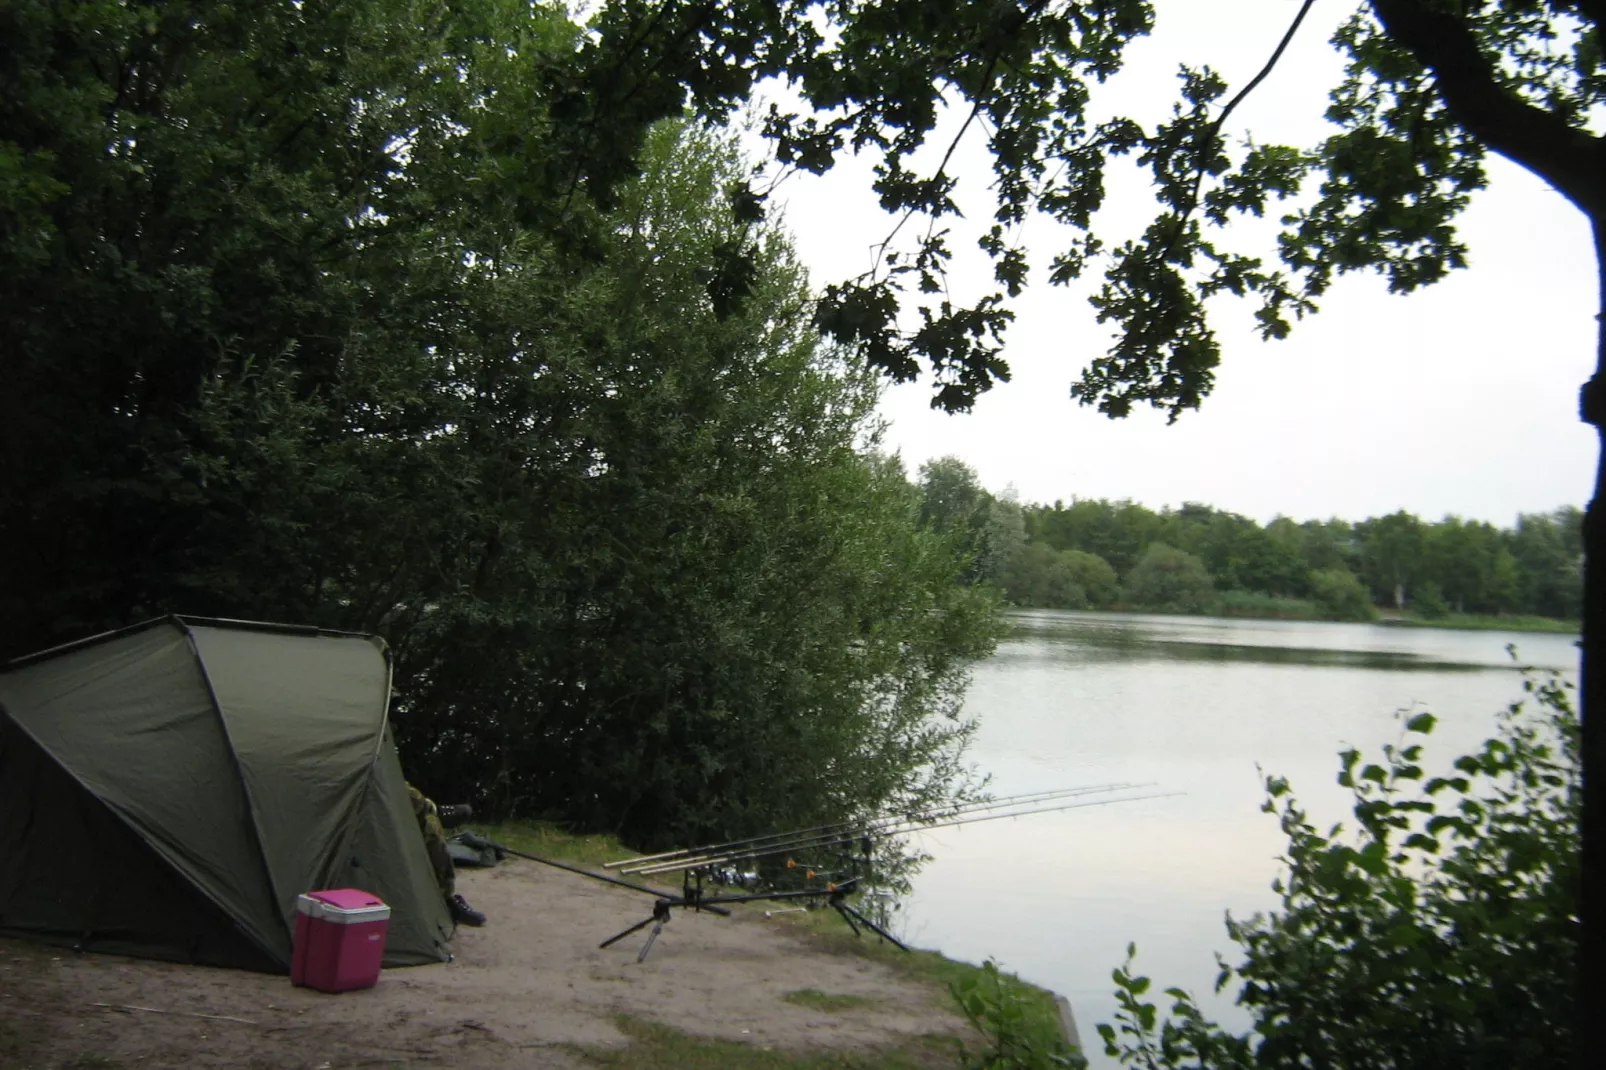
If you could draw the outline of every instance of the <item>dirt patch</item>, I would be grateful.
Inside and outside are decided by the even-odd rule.
[[[792,1051],[873,1050],[899,1046],[918,1036],[964,1033],[967,1028],[934,986],[914,981],[879,963],[819,949],[753,908],[729,918],[676,912],[644,963],[636,962],[646,931],[599,950],[600,940],[651,914],[651,899],[532,863],[512,862],[498,869],[460,874],[460,890],[492,919],[485,929],[459,929],[452,963],[385,971],[377,988],[331,996],[293,987],[286,977],[82,954],[0,939],[0,1064],[19,1070],[58,1070],[61,1066],[170,1067],[238,1067],[256,1070],[336,1070],[340,1068],[450,1066],[457,1070],[585,1067],[582,1049],[617,1048],[630,1042],[616,1025],[621,1014],[662,1024],[688,1034]],[[783,998],[804,989],[841,998],[836,1011]]]

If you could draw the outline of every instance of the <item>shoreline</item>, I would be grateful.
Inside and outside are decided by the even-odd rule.
[[[1382,613],[1369,620],[1345,620],[1293,613],[1273,614],[1223,611],[1198,613],[1128,607],[1112,608],[1061,609],[1054,607],[1009,605],[1006,613],[1044,611],[1107,615],[1132,614],[1179,618],[1368,625],[1397,628],[1432,629],[1455,631],[1503,631],[1532,634],[1581,635],[1581,625],[1577,622],[1538,617],[1517,617],[1507,618],[1457,614],[1434,620]]]

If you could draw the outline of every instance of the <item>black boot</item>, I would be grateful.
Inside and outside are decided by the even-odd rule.
[[[487,920],[486,915],[473,909],[460,894],[451,896],[447,901],[452,918],[457,923],[475,927],[483,926]]]

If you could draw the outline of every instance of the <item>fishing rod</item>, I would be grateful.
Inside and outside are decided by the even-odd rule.
[[[744,847],[751,848],[775,841],[789,841],[806,835],[859,829],[865,822],[844,821],[812,827],[657,853],[604,863],[602,868],[609,869],[646,864]],[[894,819],[917,820],[927,817],[948,816],[955,813],[1018,804],[1046,798],[1149,786],[1144,783],[1117,783],[1087,787],[1051,789],[999,798],[992,797],[966,802],[951,802],[901,814],[889,814],[871,821]]]
[[[848,821],[693,848],[631,858],[605,864],[604,868],[619,868],[621,873],[647,873],[695,858],[711,858],[722,853],[728,855],[740,848],[744,856],[754,852],[773,853],[789,849],[794,845],[840,834],[844,838],[856,838],[866,830],[894,824],[918,823],[1008,807],[1016,807],[1056,799],[1152,786],[1144,783],[1117,783],[1106,785],[1056,789],[962,803],[951,803],[902,814],[889,814],[863,821]]]
[[[536,862],[572,873],[656,897],[675,906],[688,906],[729,917],[730,912],[715,905],[702,904],[700,896],[690,896],[624,880],[567,863],[511,848],[471,832],[463,832],[456,837],[467,846],[478,849],[490,848],[506,854]]]
[[[786,853],[808,852],[820,848],[839,847],[855,840],[884,839],[920,829],[1004,816],[1020,816],[1059,810],[1062,798],[1104,793],[1103,790],[1079,790],[1076,794],[1019,803],[1007,802],[991,807],[970,808],[952,813],[934,813],[906,818],[890,817],[844,827],[840,832],[824,832],[733,851],[690,856],[647,866],[632,866],[619,872],[649,876],[698,866],[702,868]]]
[[[998,816],[1013,816],[1061,809],[1056,803],[1062,799],[1136,789],[1153,785],[1124,783],[1034,793],[948,807],[941,807],[908,815],[888,815],[868,821],[831,826],[820,832],[805,831],[738,850],[703,853],[646,865],[635,865],[622,869],[622,873],[648,875],[683,868],[688,865],[710,865],[779,853],[839,845],[868,835],[880,838],[934,825],[937,821],[950,822],[979,819],[991,811],[999,811]]]
[[[1002,819],[1119,803],[1169,797],[1182,793],[1171,792],[1128,797],[1061,803],[1008,810],[1001,813],[972,814],[946,821],[926,822],[895,821],[857,831],[850,835],[834,835],[806,838],[795,843],[766,847],[755,851],[739,852],[665,862],[628,871],[643,876],[689,869],[705,869],[724,864],[754,859],[784,852],[799,852],[850,844],[856,840],[882,839],[929,830]]]

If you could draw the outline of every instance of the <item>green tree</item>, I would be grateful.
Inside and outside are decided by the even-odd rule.
[[[1108,607],[1119,600],[1120,592],[1117,574],[1112,566],[1098,555],[1078,550],[1061,551],[1061,560],[1085,593],[1089,603],[1095,607]]]
[[[1406,608],[1408,595],[1421,573],[1424,537],[1422,523],[1414,516],[1402,510],[1382,518],[1368,521],[1358,527],[1357,533],[1362,540],[1364,569],[1378,601],[1390,600],[1396,609]]]
[[[987,508],[987,518],[982,531],[981,552],[978,567],[982,579],[999,584],[1028,546],[1023,511],[1015,501],[990,499]]]
[[[820,327],[899,381],[931,369],[935,404],[957,411],[1008,372],[999,338],[1031,266],[1017,228],[1034,209],[1065,225],[1072,236],[1049,265],[1050,283],[1071,283],[1092,267],[1104,273],[1093,308],[1117,333],[1111,350],[1088,365],[1072,393],[1113,417],[1146,403],[1175,416],[1199,405],[1212,387],[1221,349],[1205,314],[1208,298],[1221,293],[1253,295],[1260,332],[1275,339],[1315,310],[1337,275],[1379,271],[1393,292],[1409,293],[1466,264],[1454,220],[1486,179],[1482,160],[1492,151],[1539,175],[1587,217],[1601,261],[1600,311],[1606,307],[1606,141],[1599,123],[1606,97],[1606,57],[1599,0],[1446,3],[1441,0],[1364,0],[1333,40],[1349,61],[1326,114],[1337,130],[1315,146],[1233,144],[1230,114],[1272,69],[1314,2],[1305,0],[1263,71],[1234,92],[1209,68],[1183,68],[1180,100],[1170,116],[1152,124],[1104,109],[1098,87],[1120,69],[1126,46],[1152,28],[1155,7],[1146,0],[1028,0],[913,10],[900,0],[866,0],[834,5],[616,0],[600,9],[568,97],[589,135],[613,112],[681,108],[688,96],[704,113],[723,114],[772,73],[788,77],[797,103],[772,107],[764,123],[780,163],[821,173],[847,149],[877,153],[875,190],[886,210],[940,221],[896,231],[917,236],[861,277],[827,286],[816,311]],[[940,276],[952,255],[942,217],[959,213],[947,151],[929,151],[939,117],[951,109],[965,116],[958,135],[982,130],[994,160],[995,224],[983,239],[999,289],[965,306],[953,301]],[[1108,247],[1094,229],[1110,159],[1131,154],[1151,175],[1159,211],[1140,237]],[[1284,215],[1274,265],[1227,243],[1233,222],[1296,195],[1315,176],[1316,190]],[[1604,320],[1582,416],[1606,436],[1606,324]],[[1606,926],[1592,922],[1585,990],[1606,1001]],[[1586,643],[1584,701],[1591,711],[1606,689],[1606,644]],[[1606,716],[1587,717],[1586,765],[1606,769]],[[1587,574],[1585,636],[1606,626],[1597,570]],[[1590,887],[1606,887],[1606,854],[1590,831]],[[1606,828],[1605,786],[1589,805],[1588,829]],[[1606,559],[1606,523],[1591,523],[1590,556]],[[1603,452],[1590,508],[1606,508],[1606,456]]]
[[[1376,615],[1370,596],[1365,586],[1346,568],[1315,570],[1310,578],[1312,596],[1332,619],[1360,621],[1373,619]]]
[[[1299,526],[1303,535],[1302,555],[1308,567],[1314,570],[1343,567],[1358,573],[1361,566],[1361,554],[1358,536],[1350,522],[1334,518],[1324,521],[1307,521]]]
[[[993,599],[956,583],[964,561],[951,542],[919,527],[920,497],[897,467],[865,453],[876,383],[853,356],[820,345],[800,267],[738,186],[746,169],[728,141],[684,126],[629,128],[602,153],[563,118],[578,31],[553,11],[490,3],[435,7],[283,3],[256,9],[13,5],[2,11],[0,236],[19,263],[0,280],[0,436],[0,548],[7,561],[0,643],[13,652],[167,610],[299,621],[382,633],[397,656],[395,729],[410,767],[433,790],[483,799],[494,813],[544,814],[654,844],[846,818],[883,804],[934,802],[961,783],[959,699],[969,661],[991,649]]]
[[[1212,599],[1213,589],[1210,575],[1201,561],[1190,554],[1158,542],[1150,545],[1126,579],[1125,599],[1139,608],[1196,613],[1205,611]]]
[[[1423,571],[1437,587],[1448,604],[1460,612],[1501,613],[1511,608],[1516,598],[1515,562],[1504,546],[1500,533],[1491,524],[1466,521],[1452,515],[1424,530]]]
[[[1028,511],[1028,533],[1033,541],[1041,541],[1056,549],[1088,552],[1101,557],[1120,573],[1130,571],[1149,543],[1159,538],[1164,523],[1161,516],[1141,505],[1128,501],[1112,502],[1100,499],[1077,499],[1068,506],[1058,501],[1051,507],[1037,506]]]
[[[1524,611],[1561,618],[1576,619],[1580,613],[1583,583],[1581,546],[1582,536],[1582,516],[1578,510],[1572,509],[1550,514],[1526,514],[1519,516],[1515,530],[1507,537],[1507,544],[1518,567],[1518,603]]]
[[[1055,550],[1041,543],[1033,543],[1026,546],[1002,578],[1002,586],[1009,600],[1016,605],[1026,607],[1075,610],[1088,608],[1090,602],[1088,594],[1068,556],[1071,552]]]
[[[727,116],[764,77],[787,76],[796,106],[772,108],[763,125],[780,163],[823,172],[846,149],[878,153],[876,192],[889,211],[938,218],[959,212],[946,152],[921,152],[950,104],[984,133],[995,161],[995,226],[983,239],[999,289],[966,306],[953,301],[940,276],[952,255],[945,227],[901,227],[914,247],[890,249],[864,277],[828,285],[812,311],[819,327],[897,380],[931,369],[937,405],[960,410],[1009,370],[999,354],[1008,308],[1030,271],[1016,228],[1035,209],[1068,226],[1073,237],[1047,272],[1053,284],[1102,268],[1095,314],[1116,326],[1115,346],[1085,370],[1074,395],[1115,417],[1148,403],[1178,416],[1209,394],[1220,352],[1204,311],[1215,293],[1253,294],[1261,332],[1276,338],[1316,307],[1337,274],[1374,269],[1407,293],[1465,263],[1453,220],[1484,180],[1482,157],[1492,150],[1537,173],[1582,210],[1606,247],[1606,170],[1598,118],[1606,91],[1598,0],[1446,4],[1436,0],[1367,0],[1335,39],[1351,60],[1327,114],[1339,129],[1317,146],[1232,145],[1228,116],[1261,77],[1234,93],[1209,69],[1186,69],[1175,113],[1154,124],[1098,111],[1098,89],[1155,18],[1147,0],[1029,0],[910,9],[903,0],[816,5],[727,0],[612,0],[598,6],[586,31],[545,48],[528,7],[476,7],[444,33],[443,9],[286,3],[249,13],[99,3],[65,8],[15,3],[0,13],[6,83],[0,87],[0,232],[10,269],[0,297],[8,368],[0,424],[31,461],[6,486],[4,550],[19,542],[31,574],[71,581],[71,593],[42,581],[15,605],[66,622],[77,605],[133,605],[188,563],[191,523],[175,521],[165,503],[189,487],[147,486],[137,459],[172,450],[161,406],[197,393],[220,354],[305,365],[303,392],[337,378],[347,341],[377,345],[387,311],[408,276],[399,269],[337,295],[320,258],[344,254],[396,220],[369,199],[381,175],[397,179],[386,204],[417,224],[440,189],[408,190],[399,163],[415,136],[458,145],[461,164],[498,177],[456,192],[540,226],[560,249],[596,255],[605,230],[586,204],[608,210],[658,119]],[[1093,231],[1110,159],[1131,153],[1153,178],[1159,214],[1139,238],[1108,247]],[[1226,243],[1232,221],[1294,195],[1315,174],[1314,198],[1287,214],[1275,267]],[[755,259],[740,242],[711,251],[705,282],[722,307],[743,292]],[[527,73],[508,89],[462,98],[470,58],[495,68],[499,55]],[[100,434],[54,435],[27,409],[53,391]],[[91,535],[64,538],[79,501],[109,487],[122,495]],[[211,148],[186,154],[178,185],[143,179],[164,143],[202,144]],[[176,213],[121,210],[124,195],[154,206],[189,205],[195,225],[226,217],[229,231],[153,225]],[[1592,923],[1584,991],[1606,994],[1606,927]],[[1582,410],[1590,424],[1606,424],[1606,333]],[[1606,767],[1606,717],[1587,717],[1586,765]],[[1587,574],[1585,635],[1596,635],[1605,603],[1597,569]],[[1600,701],[1603,644],[1588,644],[1585,705]],[[37,325],[71,321],[84,340],[59,352]],[[318,329],[285,333],[272,324],[301,321],[309,303],[335,310]],[[62,560],[118,562],[90,580],[63,572]],[[493,130],[471,113],[488,99],[510,104]],[[110,301],[131,277],[162,300]],[[1592,791],[1587,828],[1606,827],[1606,790]],[[1606,557],[1606,523],[1590,524],[1590,556]],[[737,189],[735,210],[751,216],[764,191]],[[437,306],[426,324],[446,337],[459,326]],[[1606,881],[1591,831],[1590,887]],[[167,324],[186,324],[188,345],[168,344]],[[283,157],[309,152],[308,167],[275,168]],[[202,123],[207,100],[232,119]],[[15,639],[39,631],[7,617]],[[84,274],[60,273],[62,249]],[[258,292],[283,298],[265,312]],[[464,144],[459,127],[486,134]]]
[[[941,533],[962,533],[969,538],[984,523],[988,496],[982,487],[974,470],[958,458],[949,456],[931,460],[922,464],[919,471],[919,484],[922,490],[921,519],[924,524]]]

